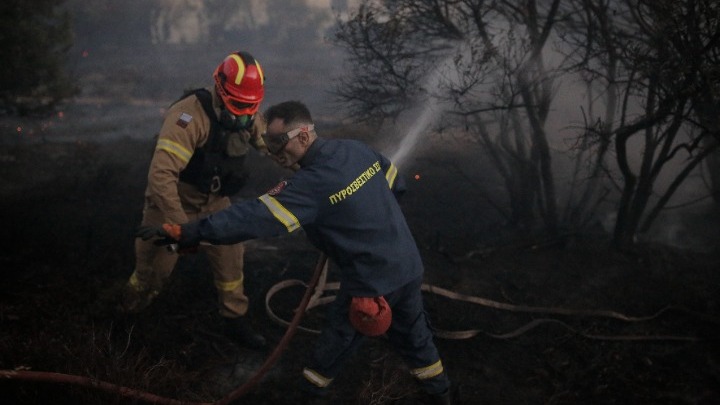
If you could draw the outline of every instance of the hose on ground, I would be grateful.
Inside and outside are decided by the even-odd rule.
[[[226,405],[248,393],[276,363],[294,335],[310,301],[321,275],[326,273],[327,259],[324,253],[320,253],[315,270],[292,320],[289,324],[285,333],[273,351],[253,376],[240,386],[220,399],[214,402],[190,402],[164,397],[144,391],[126,387],[103,381],[94,378],[60,373],[26,370],[0,370],[0,378],[18,380],[73,384],[97,389],[116,394],[124,397],[160,405]]]
[[[486,298],[468,295],[425,283],[421,287],[423,292],[440,296],[453,300],[466,302],[505,311],[552,315],[608,318],[626,322],[641,322],[653,320],[670,311],[682,312],[711,323],[720,324],[720,320],[716,318],[685,309],[680,307],[668,306],[651,315],[643,316],[631,316],[610,310],[585,310],[550,307],[538,307],[505,303],[496,301]],[[481,334],[498,339],[509,339],[517,337],[541,325],[548,324],[558,325],[582,337],[595,340],[634,341],[685,341],[692,342],[704,339],[692,336],[672,335],[608,335],[592,334],[581,331],[560,320],[551,318],[537,318],[518,328],[504,333],[494,333],[476,329],[450,331],[436,328],[433,333],[438,338],[455,340],[468,339]],[[327,282],[327,268],[320,277],[317,287],[307,306],[307,310],[332,302],[335,298],[333,294],[323,295],[327,292],[337,291],[340,287],[340,282]],[[290,279],[279,282],[272,286],[268,291],[265,302],[267,315],[275,322],[282,325],[291,324],[275,314],[270,305],[271,297],[283,289],[299,285],[305,286],[303,281]],[[310,333],[319,334],[320,330],[298,326],[298,329]]]

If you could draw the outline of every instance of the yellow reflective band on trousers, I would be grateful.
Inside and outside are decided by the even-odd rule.
[[[173,141],[165,139],[159,139],[157,145],[156,150],[163,150],[168,152],[171,154],[176,156],[185,163],[189,162],[192,155],[192,152],[191,152],[183,146]]]
[[[395,180],[397,176],[398,171],[394,164],[391,164],[386,174],[386,179],[388,183],[390,188],[392,189]]]
[[[236,280],[230,281],[223,281],[215,280],[214,283],[217,289],[223,291],[233,291],[242,285],[244,278],[244,274],[242,277]]]
[[[437,376],[443,372],[443,366],[441,360],[438,360],[437,362],[427,367],[419,368],[411,370],[411,374],[418,379],[422,380],[432,378]]]
[[[304,367],[303,371],[303,375],[309,382],[318,387],[323,388],[327,387],[334,379],[327,378],[321,375],[315,371]]]
[[[133,272],[128,282],[130,286],[134,288],[136,291],[140,291],[144,288],[141,286],[139,281],[137,277],[137,273]]]
[[[261,202],[266,205],[275,218],[285,226],[290,233],[300,228],[300,223],[296,217],[274,198],[265,193],[264,195],[258,197]]]

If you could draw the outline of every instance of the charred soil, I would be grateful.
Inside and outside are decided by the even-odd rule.
[[[271,321],[264,308],[265,295],[274,284],[287,279],[309,280],[319,254],[300,236],[248,242],[246,257],[246,290],[251,300],[250,318],[254,327],[268,338],[271,347],[265,352],[250,351],[234,344],[222,335],[212,279],[203,255],[184,256],[160,296],[146,311],[132,317],[113,312],[115,295],[133,269],[133,230],[140,221],[146,165],[152,145],[147,142],[126,140],[100,144],[40,144],[4,148],[0,171],[4,235],[0,289],[0,369],[47,371],[83,376],[183,401],[213,402],[250,378],[284,334],[285,327]],[[609,250],[601,239],[580,238],[551,241],[528,240],[481,246],[469,237],[435,233],[428,224],[443,218],[424,218],[413,206],[433,204],[432,189],[448,181],[438,176],[436,182],[412,190],[403,202],[426,263],[427,283],[450,290],[508,305],[502,308],[456,300],[427,292],[425,305],[437,330],[477,330],[476,336],[462,340],[436,339],[460,404],[720,404],[720,349],[717,343],[720,314],[720,262],[717,250],[701,253],[642,244],[632,252],[619,253]],[[427,401],[389,345],[382,339],[369,340],[334,382],[331,400],[341,404],[418,404]],[[7,379],[0,381],[0,401],[9,404],[65,403],[86,404],[139,403],[115,393],[71,384]],[[281,358],[256,388],[236,403],[269,404],[298,403],[294,387],[315,338],[314,334],[298,330]],[[271,302],[274,311],[289,320],[304,291],[299,287],[280,291]],[[302,325],[313,328],[322,324],[322,307],[309,312]],[[555,313],[532,308],[579,310],[576,314]],[[599,310],[641,319],[619,319]],[[432,180],[430,166],[422,175]]]

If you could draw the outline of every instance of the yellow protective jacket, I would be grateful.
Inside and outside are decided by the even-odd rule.
[[[147,202],[158,207],[164,214],[166,223],[181,224],[188,222],[186,211],[200,207],[222,197],[213,193],[204,193],[191,184],[180,181],[180,174],[185,168],[196,150],[206,144],[210,136],[211,122],[196,95],[190,95],[170,106],[165,114],[149,169],[145,194]],[[263,155],[268,153],[261,136],[266,126],[261,114],[256,114],[253,126],[250,131],[241,131],[236,139],[241,140],[233,145],[235,152],[240,154],[249,152],[250,145]],[[213,86],[210,90],[216,120],[220,112],[221,101]]]

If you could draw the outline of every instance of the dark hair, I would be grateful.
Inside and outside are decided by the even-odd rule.
[[[313,123],[311,115],[307,107],[302,102],[296,101],[286,101],[272,106],[267,109],[265,113],[265,117],[268,124],[275,119],[281,119],[286,126],[289,125],[298,123],[307,124],[311,124]]]

